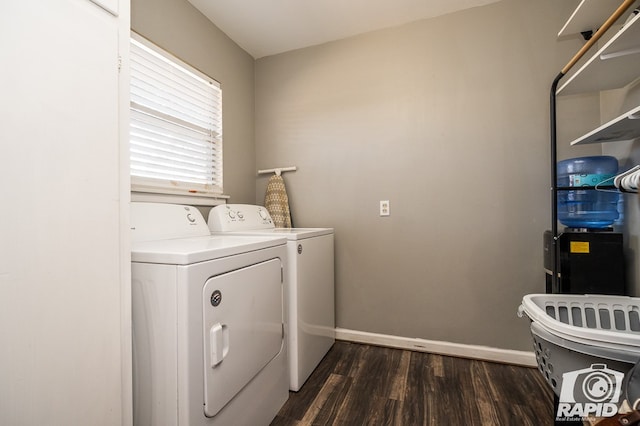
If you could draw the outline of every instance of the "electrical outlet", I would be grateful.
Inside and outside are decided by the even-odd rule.
[[[390,204],[389,200],[381,200],[380,203],[380,216],[389,216],[390,214]]]

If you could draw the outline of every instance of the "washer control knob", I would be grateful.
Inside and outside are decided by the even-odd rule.
[[[228,211],[228,215],[230,219],[234,219],[236,217],[236,213],[234,211],[230,210]]]
[[[187,219],[190,223],[194,223],[196,220],[192,215],[191,213],[188,213],[186,217],[187,217]]]
[[[268,216],[267,212],[264,210],[260,209],[258,212],[261,219],[263,220],[267,220]]]

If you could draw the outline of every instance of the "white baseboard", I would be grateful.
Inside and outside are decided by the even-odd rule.
[[[537,367],[535,355],[533,352],[511,350],[494,348],[485,346],[461,344],[441,341],[435,341],[416,338],[411,338],[380,334],[346,329],[340,328],[336,328],[336,339],[346,341],[390,347],[437,354],[511,364],[532,367]]]

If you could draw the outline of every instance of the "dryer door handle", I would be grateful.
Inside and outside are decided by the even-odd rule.
[[[228,326],[225,324],[215,323],[210,330],[210,345],[211,363],[211,367],[214,368],[221,363],[228,353],[229,347],[229,343]]]

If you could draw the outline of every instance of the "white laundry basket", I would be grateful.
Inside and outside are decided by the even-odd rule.
[[[605,364],[609,368],[626,374],[640,358],[640,298],[621,296],[552,294],[532,294],[525,296],[518,310],[518,316],[526,315],[531,321],[531,330],[538,367],[556,394],[560,395],[563,374],[591,367],[596,364]]]

